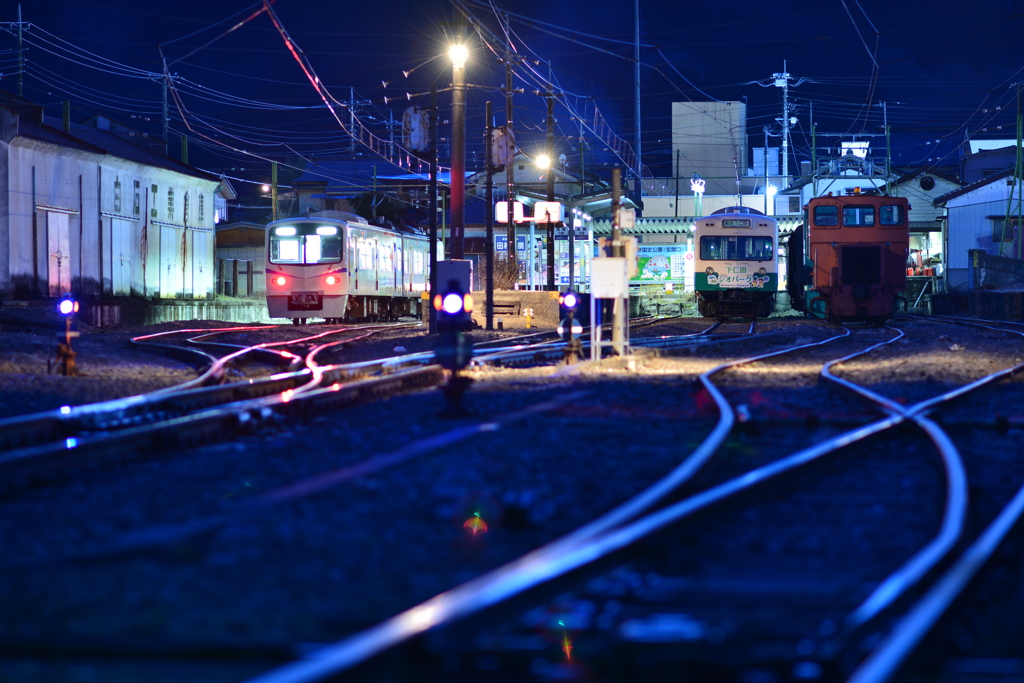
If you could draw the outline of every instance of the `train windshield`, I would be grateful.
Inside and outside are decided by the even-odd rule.
[[[851,205],[843,207],[843,225],[847,227],[873,227],[875,224],[875,207],[870,205]]]
[[[902,225],[905,221],[903,207],[898,205],[884,205],[879,208],[879,216],[880,224],[884,226],[895,226]]]
[[[773,238],[769,236],[702,236],[700,242],[700,258],[704,260],[742,260],[765,261],[772,260],[774,251]]]
[[[814,206],[814,224],[817,226],[838,226],[838,207],[832,205]]]
[[[307,264],[336,263],[341,260],[343,239],[341,232],[336,226],[318,226],[314,224],[298,224],[300,225],[275,227],[270,236],[270,262],[280,264]]]

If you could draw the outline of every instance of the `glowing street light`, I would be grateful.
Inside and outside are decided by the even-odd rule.
[[[468,59],[468,48],[463,44],[454,44],[449,49],[449,56],[451,59],[454,67],[460,69],[464,68]]]

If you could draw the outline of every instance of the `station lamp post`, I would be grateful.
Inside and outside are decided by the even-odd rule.
[[[466,94],[465,67],[468,57],[468,49],[463,43],[450,46],[449,53],[453,66],[452,89],[452,134],[451,159],[451,258],[456,259],[464,259],[464,245],[465,169],[465,122]]]

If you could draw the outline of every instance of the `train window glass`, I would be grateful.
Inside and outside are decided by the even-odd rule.
[[[297,237],[284,237],[274,234],[271,239],[271,262],[276,263],[300,263],[300,239]]]
[[[417,275],[423,274],[424,270],[424,256],[422,252],[416,251],[413,254],[413,273]]]
[[[363,269],[373,270],[373,263],[372,246],[367,240],[361,240],[359,244],[359,267]]]
[[[764,261],[773,259],[774,245],[772,237],[766,236],[741,237],[737,236],[702,236],[700,242],[700,259],[705,260],[749,260]]]
[[[901,225],[904,223],[904,216],[903,207],[896,205],[884,205],[879,208],[879,220],[881,225],[886,225],[890,226]]]
[[[814,209],[814,224],[817,226],[838,226],[838,206],[816,206]]]
[[[317,234],[304,236],[304,263],[309,264],[336,262],[340,260],[341,250],[341,238],[336,235],[323,235]]]
[[[270,259],[272,263],[297,264],[335,263],[341,260],[343,243],[336,227],[318,228],[306,225],[276,227],[270,237]],[[328,234],[314,234],[322,231],[333,231]]]
[[[318,263],[321,259],[321,235],[308,235],[304,237],[305,245],[304,263]]]
[[[869,205],[853,205],[843,207],[843,225],[846,227],[871,227],[875,225],[874,207]]]

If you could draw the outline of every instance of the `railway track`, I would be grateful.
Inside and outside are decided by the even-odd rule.
[[[138,457],[251,432],[280,413],[335,406],[441,382],[442,372],[429,354],[357,363],[320,365],[315,357],[339,345],[353,343],[393,326],[368,326],[337,329],[296,339],[247,345],[210,340],[213,336],[268,328],[262,326],[173,331],[133,338],[132,342],[177,354],[186,353],[210,364],[198,377],[179,386],[117,400],[0,420],[0,490],[8,490],[82,468]],[[286,371],[227,383],[227,368],[257,354]],[[167,343],[168,337],[192,334],[185,345]],[[325,337],[342,333],[351,335],[343,340],[323,341]],[[219,356],[194,346],[214,347],[222,351]],[[303,346],[301,355],[285,349],[290,347]]]
[[[957,336],[927,348],[924,322],[909,321],[904,338],[884,329],[865,330],[786,354],[782,336],[755,335],[739,345],[702,346],[679,357],[687,379],[674,384],[679,407],[657,402],[630,414],[631,403],[608,395],[608,384],[581,396],[579,374],[558,374],[554,390],[493,394],[495,387],[480,385],[475,417],[389,437],[387,448],[365,444],[362,459],[348,457],[332,466],[326,453],[281,453],[278,460],[261,457],[258,468],[276,476],[260,476],[223,502],[208,497],[176,515],[154,508],[145,524],[114,523],[121,533],[87,533],[93,541],[69,543],[64,553],[31,552],[23,563],[10,556],[0,569],[22,586],[31,574],[76,576],[69,568],[137,567],[183,554],[217,557],[254,530],[242,547],[263,545],[262,536],[301,532],[335,540],[332,529],[368,503],[353,504],[385,481],[406,481],[405,469],[425,472],[447,460],[456,468],[467,449],[495,456],[496,444],[546,438],[544,430],[565,420],[589,430],[629,415],[661,421],[657,433],[675,433],[684,453],[696,453],[720,426],[718,403],[704,383],[704,374],[730,407],[731,423],[716,451],[659,495],[617,507],[619,517],[589,533],[587,522],[564,530],[542,555],[520,555],[505,583],[492,583],[476,606],[463,602],[462,587],[444,593],[443,608],[407,612],[403,632],[376,630],[377,657],[365,649],[341,669],[356,677],[391,667],[392,678],[473,675],[496,663],[509,675],[585,678],[587,669],[609,680],[635,680],[638,672],[658,676],[657,662],[700,676],[840,679],[856,669],[880,642],[872,634],[887,632],[969,543],[963,540],[919,580],[896,582],[926,549],[951,529],[940,451],[909,418],[883,405],[886,400],[907,411],[958,388],[926,379],[880,382],[864,359],[883,364],[885,378],[911,379],[908,350],[972,358],[974,375],[958,370],[957,383],[970,384],[987,374],[996,355],[974,352],[975,333]],[[207,635],[197,639],[163,638],[161,644],[118,640],[62,642],[63,652],[157,653],[177,658],[227,657],[250,666],[255,652],[306,657],[307,647],[284,639],[241,638],[232,645]],[[1014,430],[1015,416],[975,407],[971,396],[1017,387],[995,381],[921,410],[958,444],[969,476],[977,449],[960,444]],[[1016,491],[1006,482],[999,496],[976,496],[974,478],[963,539],[975,539]],[[191,497],[198,466],[220,472],[219,460],[235,446],[200,448],[191,466],[159,468],[161,480],[181,469],[182,489]],[[259,442],[271,454],[282,436],[310,428],[310,419],[282,410]],[[818,374],[824,364],[886,341],[868,355],[832,365],[831,375],[869,387],[883,403],[854,395]],[[388,545],[386,515],[412,513],[393,486],[375,516],[366,517]],[[98,486],[100,499],[126,496],[119,469],[111,483],[91,472],[80,486]],[[354,629],[352,638],[308,654],[322,665],[358,639],[368,645],[371,632]],[[706,603],[746,600],[740,614],[761,615],[759,619],[726,619]],[[796,326],[795,338],[821,343],[839,331],[825,326]],[[56,646],[9,634],[7,648],[44,653]],[[771,343],[772,353],[751,363],[733,365],[738,350]],[[895,597],[861,619],[849,618],[877,592]],[[839,452],[814,454],[824,436],[849,440]],[[671,359],[652,359],[655,375],[671,385]],[[334,443],[359,445],[366,436],[349,425]],[[770,377],[786,377],[794,395],[764,389]],[[800,566],[816,563],[836,578],[817,581]],[[780,620],[772,597],[789,596],[789,616]],[[372,545],[348,550],[375,568]],[[50,496],[43,491],[10,499],[5,517],[24,500]],[[870,534],[852,510],[859,510],[881,526]],[[402,416],[419,398],[405,397],[393,414]],[[450,476],[447,465],[422,481],[443,481]],[[617,446],[610,441],[599,462],[614,461]],[[327,527],[315,520],[337,502]],[[969,609],[957,621],[972,625],[978,618]],[[333,425],[338,418],[312,417],[312,424]],[[494,525],[494,506],[485,505],[482,516]],[[472,473],[484,461],[469,459],[462,465]],[[643,461],[626,458],[619,463],[633,470]],[[315,565],[323,550],[301,561]],[[906,525],[915,535],[891,534]],[[53,493],[55,504],[73,491]],[[419,497],[435,494],[421,483]],[[569,638],[571,658],[560,649]],[[260,566],[279,573],[265,558]],[[838,562],[845,552],[857,561]],[[572,506],[586,505],[578,493]]]
[[[809,466],[860,447],[869,454],[888,438],[895,447],[894,456],[907,449],[920,451],[924,466],[937,453],[944,475],[934,479],[937,497],[945,500],[931,520],[936,529],[883,576],[853,604],[811,609],[820,623],[815,638],[800,638],[783,657],[777,652],[761,659],[771,662],[766,668],[792,667],[781,674],[810,679],[841,671],[873,641],[864,631],[892,619],[895,607],[916,598],[921,582],[951,558],[963,532],[967,501],[963,462],[956,446],[929,415],[1022,370],[1020,363],[975,377],[968,383],[905,404],[836,374],[857,359],[904,338],[895,330],[887,340],[867,339],[854,354],[848,350],[819,365],[821,379],[874,404],[879,416],[827,439],[716,482],[707,480],[681,497],[678,493],[728,441],[737,425],[751,425],[751,417],[717,389],[711,377],[808,349],[837,343],[838,337],[716,366],[700,375],[700,382],[721,411],[717,426],[674,473],[615,511],[518,560],[287,667],[252,680],[262,683],[318,680],[363,663],[396,644],[432,630],[431,642],[440,650],[460,652],[466,657],[499,655],[515,671],[514,642],[525,642],[520,627],[482,627],[480,618],[472,620],[473,629],[485,628],[490,648],[458,647],[467,630],[456,626],[438,634],[439,627],[482,614],[507,601],[505,608],[521,613],[551,593],[575,596],[564,599],[575,606],[605,604],[606,623],[619,624],[613,635],[595,633],[596,613],[585,619],[571,609],[543,609],[540,621],[554,635],[553,616],[560,616],[567,648],[569,631],[573,631],[577,650],[610,667],[615,657],[639,649],[665,663],[657,642],[708,644],[706,624],[678,612],[659,616],[660,603],[626,619],[606,610],[616,592],[602,593],[592,587],[596,580],[614,586],[623,567],[652,562],[651,548],[664,548],[676,526],[695,515],[748,497],[756,501],[781,494],[783,483],[808,476]],[[758,661],[689,663],[702,673],[758,669]],[[571,656],[567,651],[563,674],[571,678]],[[628,660],[635,665],[643,659],[634,651]],[[860,680],[886,680],[874,674]],[[592,636],[595,645],[579,645]],[[648,571],[657,583],[660,572]],[[917,523],[927,525],[927,513]],[[535,656],[519,653],[519,660]],[[894,657],[878,655],[890,663]]]

